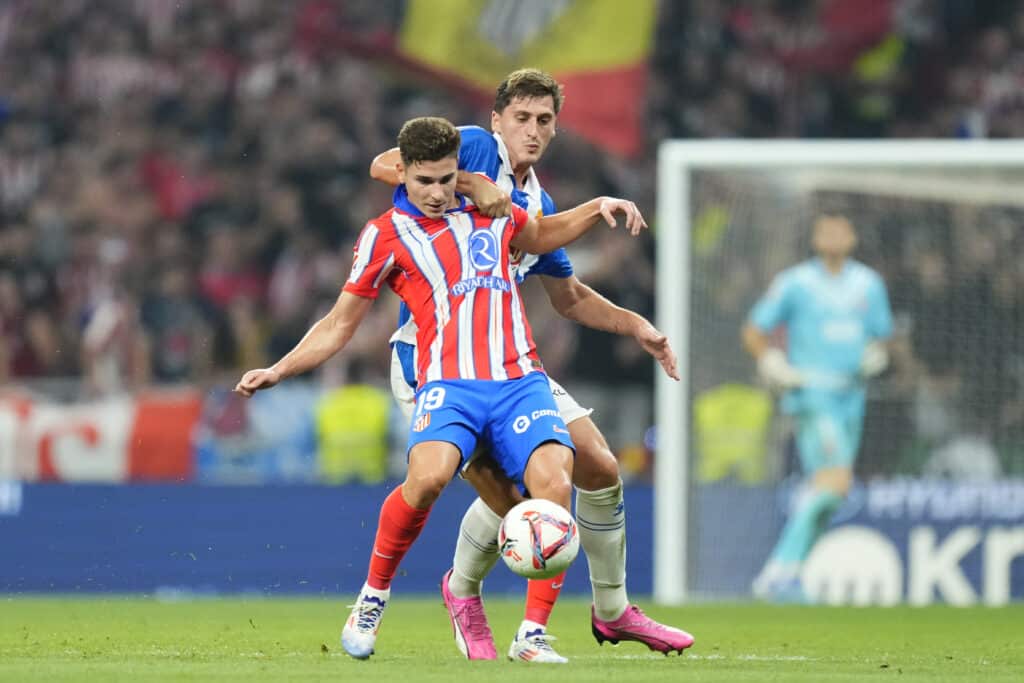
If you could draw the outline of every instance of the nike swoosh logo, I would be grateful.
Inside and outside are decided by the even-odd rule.
[[[558,590],[562,588],[563,587],[563,583],[556,582],[552,582],[551,587],[554,590]]]
[[[428,242],[432,242],[440,236],[451,229],[450,225],[444,228],[433,235],[428,236]]]

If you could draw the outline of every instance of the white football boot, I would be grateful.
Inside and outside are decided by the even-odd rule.
[[[390,597],[390,590],[379,591],[364,584],[355,604],[350,606],[352,610],[342,632],[341,639],[342,646],[349,655],[357,659],[368,659],[374,652],[375,643],[384,610]]]
[[[551,647],[550,642],[556,638],[547,634],[544,627],[539,624],[524,621],[510,647],[508,658],[513,661],[520,661],[533,663],[568,664],[568,659],[560,655]]]

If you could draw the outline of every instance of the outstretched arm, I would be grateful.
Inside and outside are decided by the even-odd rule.
[[[620,212],[625,216],[626,226],[634,237],[647,226],[640,212],[632,201],[608,197],[598,197],[578,206],[573,209],[537,219],[531,216],[522,230],[510,241],[513,247],[532,254],[546,254],[570,243],[581,236],[602,218],[613,228],[617,227],[615,213]]]
[[[509,215],[511,208],[511,198],[487,178],[479,174],[464,170],[458,170],[456,191],[470,198],[482,214],[491,217],[499,217]],[[370,177],[394,187],[400,184],[396,165],[401,161],[399,150],[396,146],[376,156],[370,164]]]
[[[667,375],[673,379],[679,380],[676,357],[666,337],[641,315],[616,305],[575,277],[561,278],[540,276],[553,308],[562,316],[590,328],[625,336],[632,336],[643,349],[658,361]]]
[[[344,347],[351,338],[373,303],[373,299],[343,291],[330,312],[314,324],[295,347],[270,368],[256,369],[246,372],[233,391],[249,398],[258,390],[271,388],[283,379],[312,370],[320,365]]]

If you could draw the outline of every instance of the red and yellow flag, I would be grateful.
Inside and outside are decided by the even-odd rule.
[[[551,73],[565,86],[566,100],[559,122],[595,143],[623,155],[637,154],[641,147],[641,120],[647,73],[647,60],[652,46],[656,7],[655,0],[458,0],[409,0],[399,31],[397,49],[400,55],[446,76],[457,78],[464,85],[491,96],[498,83],[510,72],[520,67],[535,67]]]

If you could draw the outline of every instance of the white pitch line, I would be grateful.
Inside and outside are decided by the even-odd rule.
[[[786,656],[747,654],[731,655],[733,656],[718,654],[703,655],[697,654],[690,654],[685,656],[692,659],[707,660],[713,660],[717,661],[724,660],[754,661],[775,662],[810,662],[817,661],[817,658],[813,658],[804,656]]]

